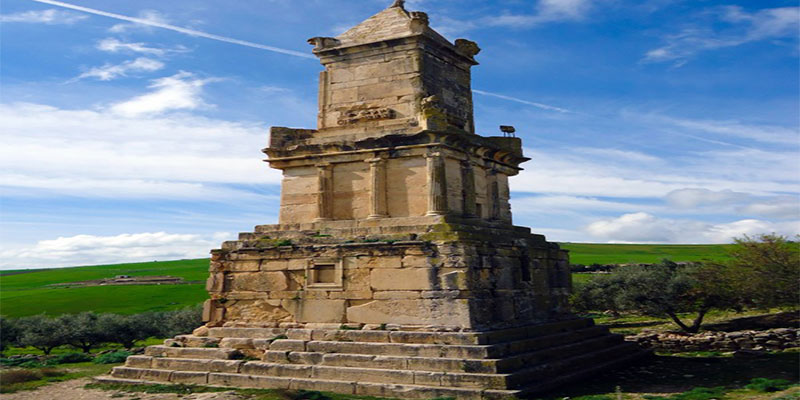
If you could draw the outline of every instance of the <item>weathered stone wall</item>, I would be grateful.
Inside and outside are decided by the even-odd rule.
[[[213,325],[222,325],[228,322],[247,326],[292,327],[298,324],[397,324],[418,327],[431,326],[441,328],[470,330],[522,325],[545,320],[565,311],[569,277],[559,267],[567,255],[557,249],[473,242],[443,243],[439,244],[424,242],[317,244],[277,246],[265,240],[262,249],[254,248],[214,251],[207,286],[211,298],[206,305],[205,317]]]
[[[798,337],[799,328],[780,328],[763,331],[705,332],[694,334],[670,333],[658,333],[648,332],[626,337],[626,340],[634,342],[645,348],[666,352],[720,351],[725,352],[741,350],[763,350],[772,351],[800,347],[800,341]]]
[[[283,167],[280,221],[282,225],[309,222],[321,217],[322,173],[330,174],[330,214],[325,219],[340,220],[355,220],[369,218],[372,213],[372,190],[377,190],[383,205],[382,216],[395,218],[423,216],[429,212],[429,195],[430,173],[424,148],[402,151],[396,151],[391,156],[389,151],[357,156],[339,157],[335,152],[316,159],[302,160],[291,166]],[[509,198],[508,170],[497,164],[453,151],[441,151],[443,172],[446,188],[443,192],[447,207],[446,214],[475,216],[488,220],[512,222]],[[380,184],[373,180],[370,161],[380,160]],[[469,164],[470,174],[465,173],[465,164]],[[466,183],[470,178],[473,184]]]
[[[392,158],[387,160],[387,190],[386,194],[388,207],[388,215],[396,217],[425,215],[427,211],[427,175],[425,159],[421,157],[417,158]]]

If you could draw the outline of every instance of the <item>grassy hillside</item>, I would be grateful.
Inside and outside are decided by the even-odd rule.
[[[128,314],[150,311],[170,310],[198,304],[208,298],[202,283],[208,276],[208,259],[198,259],[162,262],[153,262],[24,271],[0,271],[0,315],[8,317],[18,317],[43,313],[55,315],[85,311],[110,312]],[[660,261],[663,257],[676,261],[687,261],[724,258],[725,245],[648,245],[563,243],[563,248],[570,250],[571,262],[583,264],[602,263],[647,263]],[[150,275],[168,275],[181,277],[188,281],[200,281],[196,284],[151,286],[107,286],[68,288],[49,288],[49,284],[109,278],[117,275],[145,276]]]
[[[639,244],[599,244],[577,243],[561,243],[562,248],[570,251],[570,263],[589,265],[594,263],[603,264],[636,263],[654,263],[666,258],[676,262],[687,261],[720,260],[726,258],[726,249],[731,245],[661,245]]]
[[[181,277],[188,281],[204,282],[208,275],[208,259],[198,259],[161,262],[154,262],[65,268],[45,270],[17,271],[5,271],[0,277],[0,315],[8,317],[18,317],[43,313],[55,315],[85,311],[108,312],[130,314],[148,311],[160,311],[181,308],[201,303],[208,297],[203,283],[180,285],[120,286],[104,286],[69,288],[49,288],[49,284],[109,278],[119,275],[141,276],[166,275]]]

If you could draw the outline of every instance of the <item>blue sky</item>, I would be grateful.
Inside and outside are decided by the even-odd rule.
[[[221,242],[258,224],[276,223],[280,175],[262,162],[269,126],[315,127],[318,62],[311,55],[306,38],[336,35],[388,6],[391,0],[248,0],[228,1],[76,0],[63,3],[47,0],[4,0],[0,12],[0,136],[0,193],[1,197],[0,268],[37,267],[202,257]],[[498,124],[515,125],[531,160],[512,182],[512,208],[516,225],[526,225],[556,241],[687,243],[723,243],[738,235],[774,232],[790,235],[800,232],[800,112],[798,48],[799,13],[796,1],[568,0],[408,0],[407,9],[428,11],[433,27],[452,40],[465,36],[483,47],[473,74],[477,128],[482,135],[498,135]]]

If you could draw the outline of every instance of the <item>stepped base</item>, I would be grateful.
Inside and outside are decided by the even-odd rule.
[[[512,329],[483,332],[444,332],[284,329],[272,328],[210,328],[206,337],[183,335],[166,341],[164,345],[147,347],[145,355],[129,357],[124,366],[114,368],[111,375],[97,378],[100,382],[132,384],[153,383],[192,384],[224,387],[315,390],[359,395],[416,399],[447,397],[459,399],[493,399],[522,397],[552,389],[571,381],[633,361],[649,353],[598,326],[589,319],[573,319]]]

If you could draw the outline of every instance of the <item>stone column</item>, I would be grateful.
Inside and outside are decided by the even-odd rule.
[[[492,170],[488,170],[487,173],[486,184],[487,182],[488,193],[489,219],[496,220],[500,218],[500,201],[499,184],[497,180],[496,171]]]
[[[447,195],[447,187],[445,165],[445,160],[441,153],[434,153],[426,156],[427,162],[428,207],[427,216],[444,215],[448,212]]]
[[[470,218],[477,217],[476,191],[475,184],[475,174],[472,162],[470,160],[466,160],[461,163],[462,169],[462,188],[463,210],[463,216]]]
[[[317,199],[318,215],[314,222],[331,220],[333,216],[333,166],[330,164],[322,164],[317,165],[318,173],[318,194]]]
[[[381,158],[374,158],[366,160],[370,165],[370,177],[371,181],[370,190],[370,212],[368,219],[388,218],[386,192],[386,160]]]

